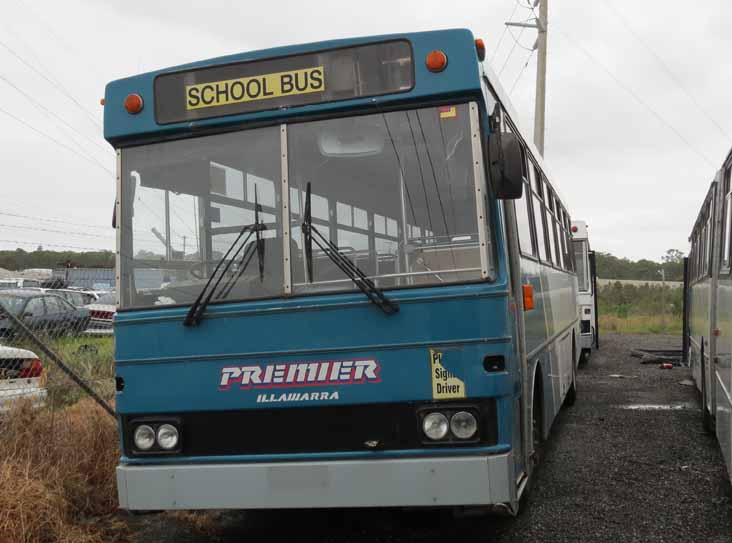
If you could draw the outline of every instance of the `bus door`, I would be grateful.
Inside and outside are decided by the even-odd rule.
[[[595,349],[599,349],[599,323],[598,300],[599,293],[597,287],[596,259],[596,255],[595,251],[589,251],[590,277],[594,310],[594,329],[593,340]]]

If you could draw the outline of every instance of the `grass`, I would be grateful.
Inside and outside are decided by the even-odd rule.
[[[682,322],[679,316],[671,315],[661,316],[656,314],[652,315],[633,314],[622,316],[610,313],[604,313],[600,312],[599,318],[600,322],[600,335],[604,332],[612,332],[624,334],[654,334],[681,335],[682,331]]]
[[[85,399],[72,406],[59,410],[33,409],[28,405],[19,405],[0,421],[0,541],[23,543],[92,543],[123,540],[126,535],[125,525],[111,516],[117,509],[115,470],[119,455],[116,421],[89,399]]]
[[[39,336],[45,345],[60,357],[63,362],[78,376],[93,388],[103,398],[110,399],[114,398],[114,338],[110,336],[88,336],[80,335],[59,337]],[[10,345],[32,351],[41,359],[44,370],[41,383],[48,391],[48,404],[56,409],[69,406],[86,397],[86,393],[61,370],[56,363],[44,354],[35,342],[26,338],[15,342]]]

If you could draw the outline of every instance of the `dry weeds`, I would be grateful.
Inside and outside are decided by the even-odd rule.
[[[126,536],[125,528],[108,516],[117,510],[117,500],[114,469],[119,457],[117,430],[115,421],[92,401],[87,399],[65,409],[57,411],[32,409],[27,405],[21,405],[0,420],[0,543],[91,543],[120,540]],[[109,522],[99,521],[107,515]]]

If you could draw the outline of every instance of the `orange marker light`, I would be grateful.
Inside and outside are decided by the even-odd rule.
[[[533,286],[529,284],[524,284],[526,285],[522,285],[524,311],[534,310],[534,295]]]
[[[485,45],[483,39],[479,38],[475,40],[476,51],[479,60],[482,61],[485,59],[486,54]]]
[[[106,99],[102,98],[100,100],[100,105],[103,106],[105,105],[105,100]]]
[[[426,58],[426,65],[429,71],[434,72],[440,72],[444,70],[447,65],[447,57],[444,52],[438,50],[434,50],[428,54]]]
[[[578,227],[576,226],[572,226],[571,229],[572,232],[574,233],[578,232]]]
[[[129,94],[124,101],[124,106],[128,113],[132,114],[136,114],[143,110],[144,104],[142,97],[138,94]]]

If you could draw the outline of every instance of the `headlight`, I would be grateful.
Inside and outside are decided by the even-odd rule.
[[[174,449],[178,445],[179,439],[179,434],[177,429],[172,424],[163,424],[158,428],[157,435],[157,442],[161,449],[168,450]]]
[[[466,411],[461,411],[456,413],[451,417],[450,424],[450,428],[454,436],[460,439],[470,439],[477,433],[477,422],[475,416]]]
[[[140,425],[134,432],[134,443],[136,448],[142,451],[146,451],[152,448],[155,443],[155,433],[151,426],[145,425]]]
[[[422,426],[425,435],[432,440],[438,440],[442,439],[447,435],[449,426],[447,418],[442,413],[434,412],[425,416]]]

